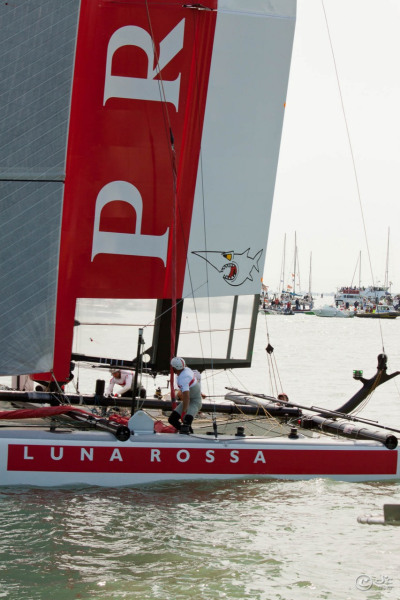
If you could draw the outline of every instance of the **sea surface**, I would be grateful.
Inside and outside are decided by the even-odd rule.
[[[120,489],[82,487],[57,489],[0,488],[0,598],[24,600],[121,599],[134,600],[310,600],[356,600],[400,599],[400,529],[393,526],[359,524],[356,518],[367,515],[383,516],[383,505],[400,503],[399,483],[346,483],[316,479],[308,481],[240,481],[175,483]],[[291,400],[306,406],[337,408],[356,392],[360,385],[353,378],[353,369],[363,370],[368,379],[375,373],[378,354],[384,351],[388,356],[388,373],[400,369],[400,318],[392,321],[326,318],[304,315],[266,317],[259,314],[253,367],[230,375],[230,385],[250,392],[270,394],[274,389],[270,382],[271,373]],[[400,428],[400,380],[394,379],[375,391],[361,416]],[[116,343],[123,354],[127,343],[136,348],[136,330],[124,327],[108,339],[108,350]],[[206,377],[203,385],[209,395],[223,395],[227,383],[217,376]],[[92,330],[83,335],[101,351],[101,341]],[[274,368],[268,363],[265,348],[268,342],[274,347]],[[89,385],[99,374],[79,375]]]

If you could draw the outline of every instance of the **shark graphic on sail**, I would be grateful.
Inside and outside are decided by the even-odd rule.
[[[259,250],[254,256],[250,256],[250,248],[246,248],[248,249],[241,253],[233,251],[193,251],[192,253],[202,258],[221,274],[225,282],[233,286],[240,286],[247,280],[253,281],[252,271],[256,270],[258,274],[260,272],[259,263],[263,250]]]

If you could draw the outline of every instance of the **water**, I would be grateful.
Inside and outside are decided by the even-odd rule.
[[[357,517],[368,514],[381,515],[384,503],[400,503],[398,483],[343,483],[316,479],[303,482],[204,482],[156,485],[134,488],[0,489],[0,598],[39,600],[67,599],[214,600],[220,599],[283,600],[400,599],[400,577],[397,558],[400,551],[399,531],[396,527],[358,524]],[[231,376],[231,385],[255,392],[270,393],[269,371],[264,350],[268,340],[272,344],[282,386],[291,399],[303,404],[335,408],[348,399],[360,386],[352,377],[353,369],[363,369],[366,378],[375,374],[376,358],[383,346],[389,358],[388,372],[396,371],[399,364],[400,319],[388,322],[357,319],[326,319],[302,315],[266,318],[260,314],[254,356],[254,367]],[[376,390],[362,415],[400,428],[400,407],[398,385],[395,378]],[[226,383],[216,376],[204,382],[214,394],[223,393]],[[124,336],[132,333],[119,333],[118,344],[125,344]]]

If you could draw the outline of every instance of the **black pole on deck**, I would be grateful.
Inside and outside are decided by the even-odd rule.
[[[138,340],[137,348],[136,363],[136,367],[132,392],[131,417],[135,411],[135,400],[138,395],[138,372],[140,363],[141,353],[141,349],[144,343],[143,336],[143,329],[139,327]]]

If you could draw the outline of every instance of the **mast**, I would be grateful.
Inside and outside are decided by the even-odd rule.
[[[280,294],[283,291],[285,291],[285,268],[286,240],[286,232],[284,235],[283,253],[282,258],[281,273],[281,277],[278,288],[279,289],[281,290]]]
[[[390,228],[388,228],[387,250],[386,261],[385,277],[384,282],[384,288],[387,289],[389,288],[389,281],[388,277],[389,267],[389,244],[390,232]]]
[[[172,130],[170,134],[171,145],[173,161],[172,165],[173,173],[173,192],[174,198],[172,210],[172,254],[171,285],[171,316],[170,339],[170,359],[175,356],[176,350],[176,333],[177,315],[176,311],[177,295],[177,284],[176,261],[176,243],[177,221],[176,215],[177,211],[177,188],[176,184],[177,176],[176,170],[175,151]],[[172,402],[172,409],[174,409],[176,404],[175,397],[174,372],[172,366],[170,366],[170,390]]]
[[[361,250],[358,258],[359,259],[357,259],[351,282],[350,287],[353,288],[353,282],[354,282],[357,269],[357,265],[358,266],[359,274],[359,282],[358,286],[360,290],[361,286]]]
[[[296,288],[296,271],[297,265],[296,261],[297,257],[297,242],[296,233],[295,231],[295,236],[294,255],[294,262],[293,281],[293,297],[295,296]]]

